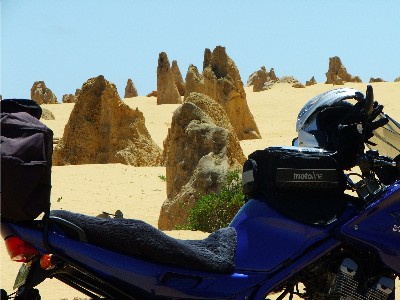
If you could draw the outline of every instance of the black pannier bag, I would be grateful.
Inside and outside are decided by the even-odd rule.
[[[50,207],[51,174],[52,158],[52,150],[53,132],[46,126],[38,120],[41,115],[41,107],[31,100],[19,99],[5,99],[0,102],[1,108],[1,221],[22,221],[33,220],[38,217],[41,213],[49,211]]]
[[[342,169],[340,169],[335,158],[335,153],[313,148],[287,147],[270,147],[263,150],[258,150],[249,155],[248,160],[244,163],[242,176],[243,192],[248,198],[255,198],[264,200],[277,211],[291,218],[307,224],[326,224],[335,220],[344,210],[347,201],[344,192],[346,185],[346,178]]]

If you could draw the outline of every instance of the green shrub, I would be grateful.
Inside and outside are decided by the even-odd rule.
[[[223,186],[219,194],[213,193],[202,195],[193,208],[189,212],[188,220],[189,224],[187,229],[204,231],[205,232],[213,232],[220,228],[226,227],[231,221],[238,211],[244,204],[244,196],[242,192],[242,186],[239,169],[238,170],[228,172],[226,182]]]

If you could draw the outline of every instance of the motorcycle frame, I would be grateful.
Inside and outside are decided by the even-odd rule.
[[[160,264],[129,257],[77,240],[65,237],[56,225],[52,224],[51,218],[25,223],[2,223],[2,237],[14,235],[33,245],[42,253],[52,253],[75,268],[77,275],[90,282],[76,282],[72,279],[50,271],[42,272],[42,278],[53,276],[92,297],[97,293],[117,295],[122,298],[133,299],[144,297],[158,299],[172,299],[176,298],[199,299],[262,299],[293,276],[328,253],[340,247],[344,241],[357,248],[367,248],[376,253],[385,264],[396,274],[400,274],[400,243],[396,241],[396,237],[400,237],[400,232],[394,231],[395,226],[400,226],[400,183],[398,182],[388,188],[379,198],[372,202],[358,215],[355,207],[349,206],[339,220],[326,226],[306,225],[287,218],[274,210],[262,199],[250,199],[241,209],[230,225],[236,229],[238,234],[238,242],[235,259],[235,271],[229,274],[206,272]],[[292,243],[291,247],[286,246],[288,241]]]

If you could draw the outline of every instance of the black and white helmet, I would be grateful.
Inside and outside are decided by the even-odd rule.
[[[364,95],[358,90],[351,88],[338,88],[321,94],[309,100],[299,113],[297,118],[296,129],[298,136],[293,142],[294,145],[302,147],[312,147],[335,151],[340,147],[337,134],[338,126],[341,122],[343,117],[352,109],[353,105],[347,100],[354,99],[357,101],[363,101]]]

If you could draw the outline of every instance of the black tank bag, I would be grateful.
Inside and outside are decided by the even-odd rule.
[[[39,216],[43,212],[49,211],[50,205],[52,150],[53,132],[39,120],[41,113],[41,107],[31,100],[19,99],[4,100],[0,102],[1,108],[1,221],[22,221],[33,220]]]
[[[346,203],[344,192],[346,185],[346,179],[343,171],[339,167],[335,158],[335,153],[312,148],[284,147],[271,147],[263,150],[258,150],[252,153],[244,164],[242,177],[243,185],[243,192],[247,197],[261,199],[283,214],[296,220],[309,224],[326,224],[334,220],[343,212]]]

